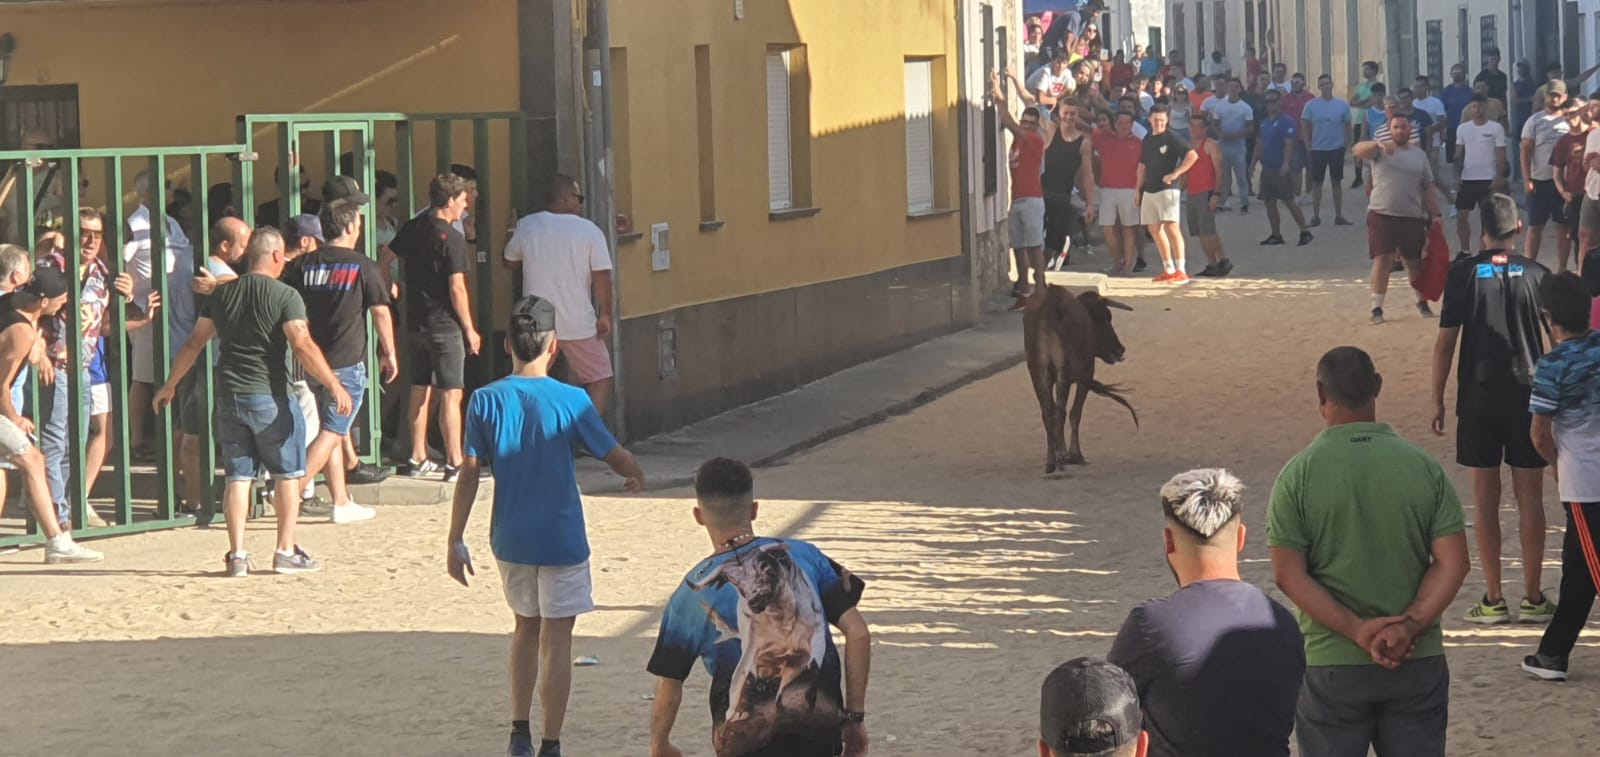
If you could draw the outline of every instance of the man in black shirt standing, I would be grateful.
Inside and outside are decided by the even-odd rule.
[[[367,373],[367,313],[371,312],[377,336],[384,383],[392,381],[398,374],[388,288],[376,262],[353,249],[362,233],[362,206],[369,200],[364,193],[357,192],[325,204],[320,213],[321,226],[334,236],[321,248],[296,258],[287,269],[283,280],[302,294],[313,340],[323,352],[339,383],[352,400],[348,414],[336,408],[329,391],[314,380],[308,381],[317,401],[319,431],[307,451],[307,478],[324,472],[333,503],[332,518],[336,524],[371,519],[376,512],[350,500],[345,484],[346,463],[343,459],[343,439],[349,432],[369,381]]]
[[[1237,560],[1247,536],[1242,510],[1242,485],[1236,476],[1223,469],[1200,469],[1178,474],[1161,488],[1167,563],[1180,587],[1172,596],[1145,601],[1132,610],[1114,641],[1106,660],[1126,671],[1136,682],[1152,757],[1184,755],[1287,755],[1306,664],[1304,640],[1294,615],[1255,586],[1240,579]]]
[[[1137,169],[1137,187],[1134,201],[1140,208],[1140,219],[1155,241],[1165,270],[1153,280],[1159,282],[1181,283],[1189,280],[1185,267],[1185,243],[1179,223],[1179,208],[1183,199],[1176,183],[1197,161],[1197,156],[1186,141],[1169,130],[1169,112],[1167,106],[1157,104],[1150,112],[1151,132],[1143,141],[1140,163]]]
[[[1486,83],[1489,89],[1488,96],[1493,99],[1497,99],[1506,103],[1509,84],[1507,74],[1499,69],[1501,58],[1499,48],[1492,48],[1484,52],[1483,59],[1484,68],[1474,79],[1474,84],[1481,81]]]
[[[1433,432],[1445,433],[1445,389],[1458,339],[1461,343],[1457,403],[1457,463],[1472,470],[1476,517],[1475,531],[1487,593],[1466,615],[1468,623],[1497,624],[1512,622],[1501,590],[1500,465],[1509,464],[1520,517],[1524,586],[1519,623],[1545,623],[1553,616],[1556,605],[1543,595],[1540,584],[1544,548],[1543,473],[1546,462],[1531,442],[1529,402],[1535,365],[1545,351],[1538,286],[1550,272],[1541,264],[1515,253],[1515,237],[1521,227],[1515,199],[1497,192],[1481,205],[1484,250],[1475,256],[1456,260],[1448,274],[1433,361]]]
[[[428,457],[426,444],[430,403],[437,402],[441,436],[445,447],[444,482],[454,482],[464,457],[462,443],[462,403],[465,356],[478,354],[481,339],[472,319],[465,275],[473,269],[464,236],[452,226],[464,215],[468,202],[468,181],[450,173],[432,178],[429,187],[430,208],[401,227],[389,248],[403,261],[412,383],[410,406],[412,446],[407,475],[417,478],[440,470]]]

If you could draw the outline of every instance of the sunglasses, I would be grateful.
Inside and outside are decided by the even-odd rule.
[[[100,230],[82,229],[80,237],[86,240],[99,240],[104,238],[104,232]]]

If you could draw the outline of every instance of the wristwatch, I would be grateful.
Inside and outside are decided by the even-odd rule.
[[[866,716],[865,712],[856,712],[846,710],[841,713],[841,719],[844,724],[863,724]]]

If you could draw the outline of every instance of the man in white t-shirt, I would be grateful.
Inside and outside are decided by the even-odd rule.
[[[1507,164],[1507,136],[1502,124],[1487,119],[1487,97],[1475,94],[1470,102],[1478,106],[1465,109],[1473,114],[1472,120],[1464,122],[1457,127],[1453,156],[1449,156],[1452,163],[1459,165],[1460,180],[1455,200],[1457,236],[1463,252],[1472,250],[1471,219],[1480,204],[1491,196],[1506,180],[1504,168]]]
[[[133,304],[148,314],[156,301],[150,297],[156,290],[152,283],[154,272],[151,235],[152,213],[149,206],[153,195],[148,172],[140,171],[133,180],[140,205],[127,217],[122,257],[134,281]],[[139,329],[129,334],[132,345],[132,382],[128,406],[136,411],[129,413],[130,439],[134,449],[143,453],[146,414],[139,411],[150,406],[155,379],[154,329]],[[164,256],[162,272],[168,279],[166,308],[169,313],[175,306],[185,313],[193,310],[193,299],[191,290],[193,250],[190,241],[176,220],[169,216],[164,219]],[[172,323],[169,332],[169,354],[175,356],[189,332],[179,323]]]
[[[1035,71],[1028,77],[1025,89],[1032,94],[1038,104],[1042,117],[1052,119],[1058,100],[1072,94],[1076,86],[1076,81],[1072,72],[1068,66],[1068,55],[1064,49],[1058,49],[1050,64]]]
[[[594,223],[581,215],[584,198],[577,180],[557,174],[546,189],[550,200],[545,210],[520,219],[503,253],[507,267],[520,268],[523,276],[522,296],[535,296],[552,303],[557,311],[556,329],[560,358],[566,365],[566,381],[584,387],[598,411],[603,412],[613,384],[613,368],[607,344],[612,328],[612,262],[604,233]]]
[[[1213,78],[1221,76],[1232,76],[1231,62],[1226,59],[1221,50],[1214,50],[1208,59],[1202,62],[1202,73]]]

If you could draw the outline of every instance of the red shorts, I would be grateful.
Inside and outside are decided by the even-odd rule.
[[[1426,219],[1390,216],[1369,212],[1367,217],[1369,258],[1398,253],[1401,257],[1410,260],[1420,260],[1426,245],[1428,232],[1428,223]]]

